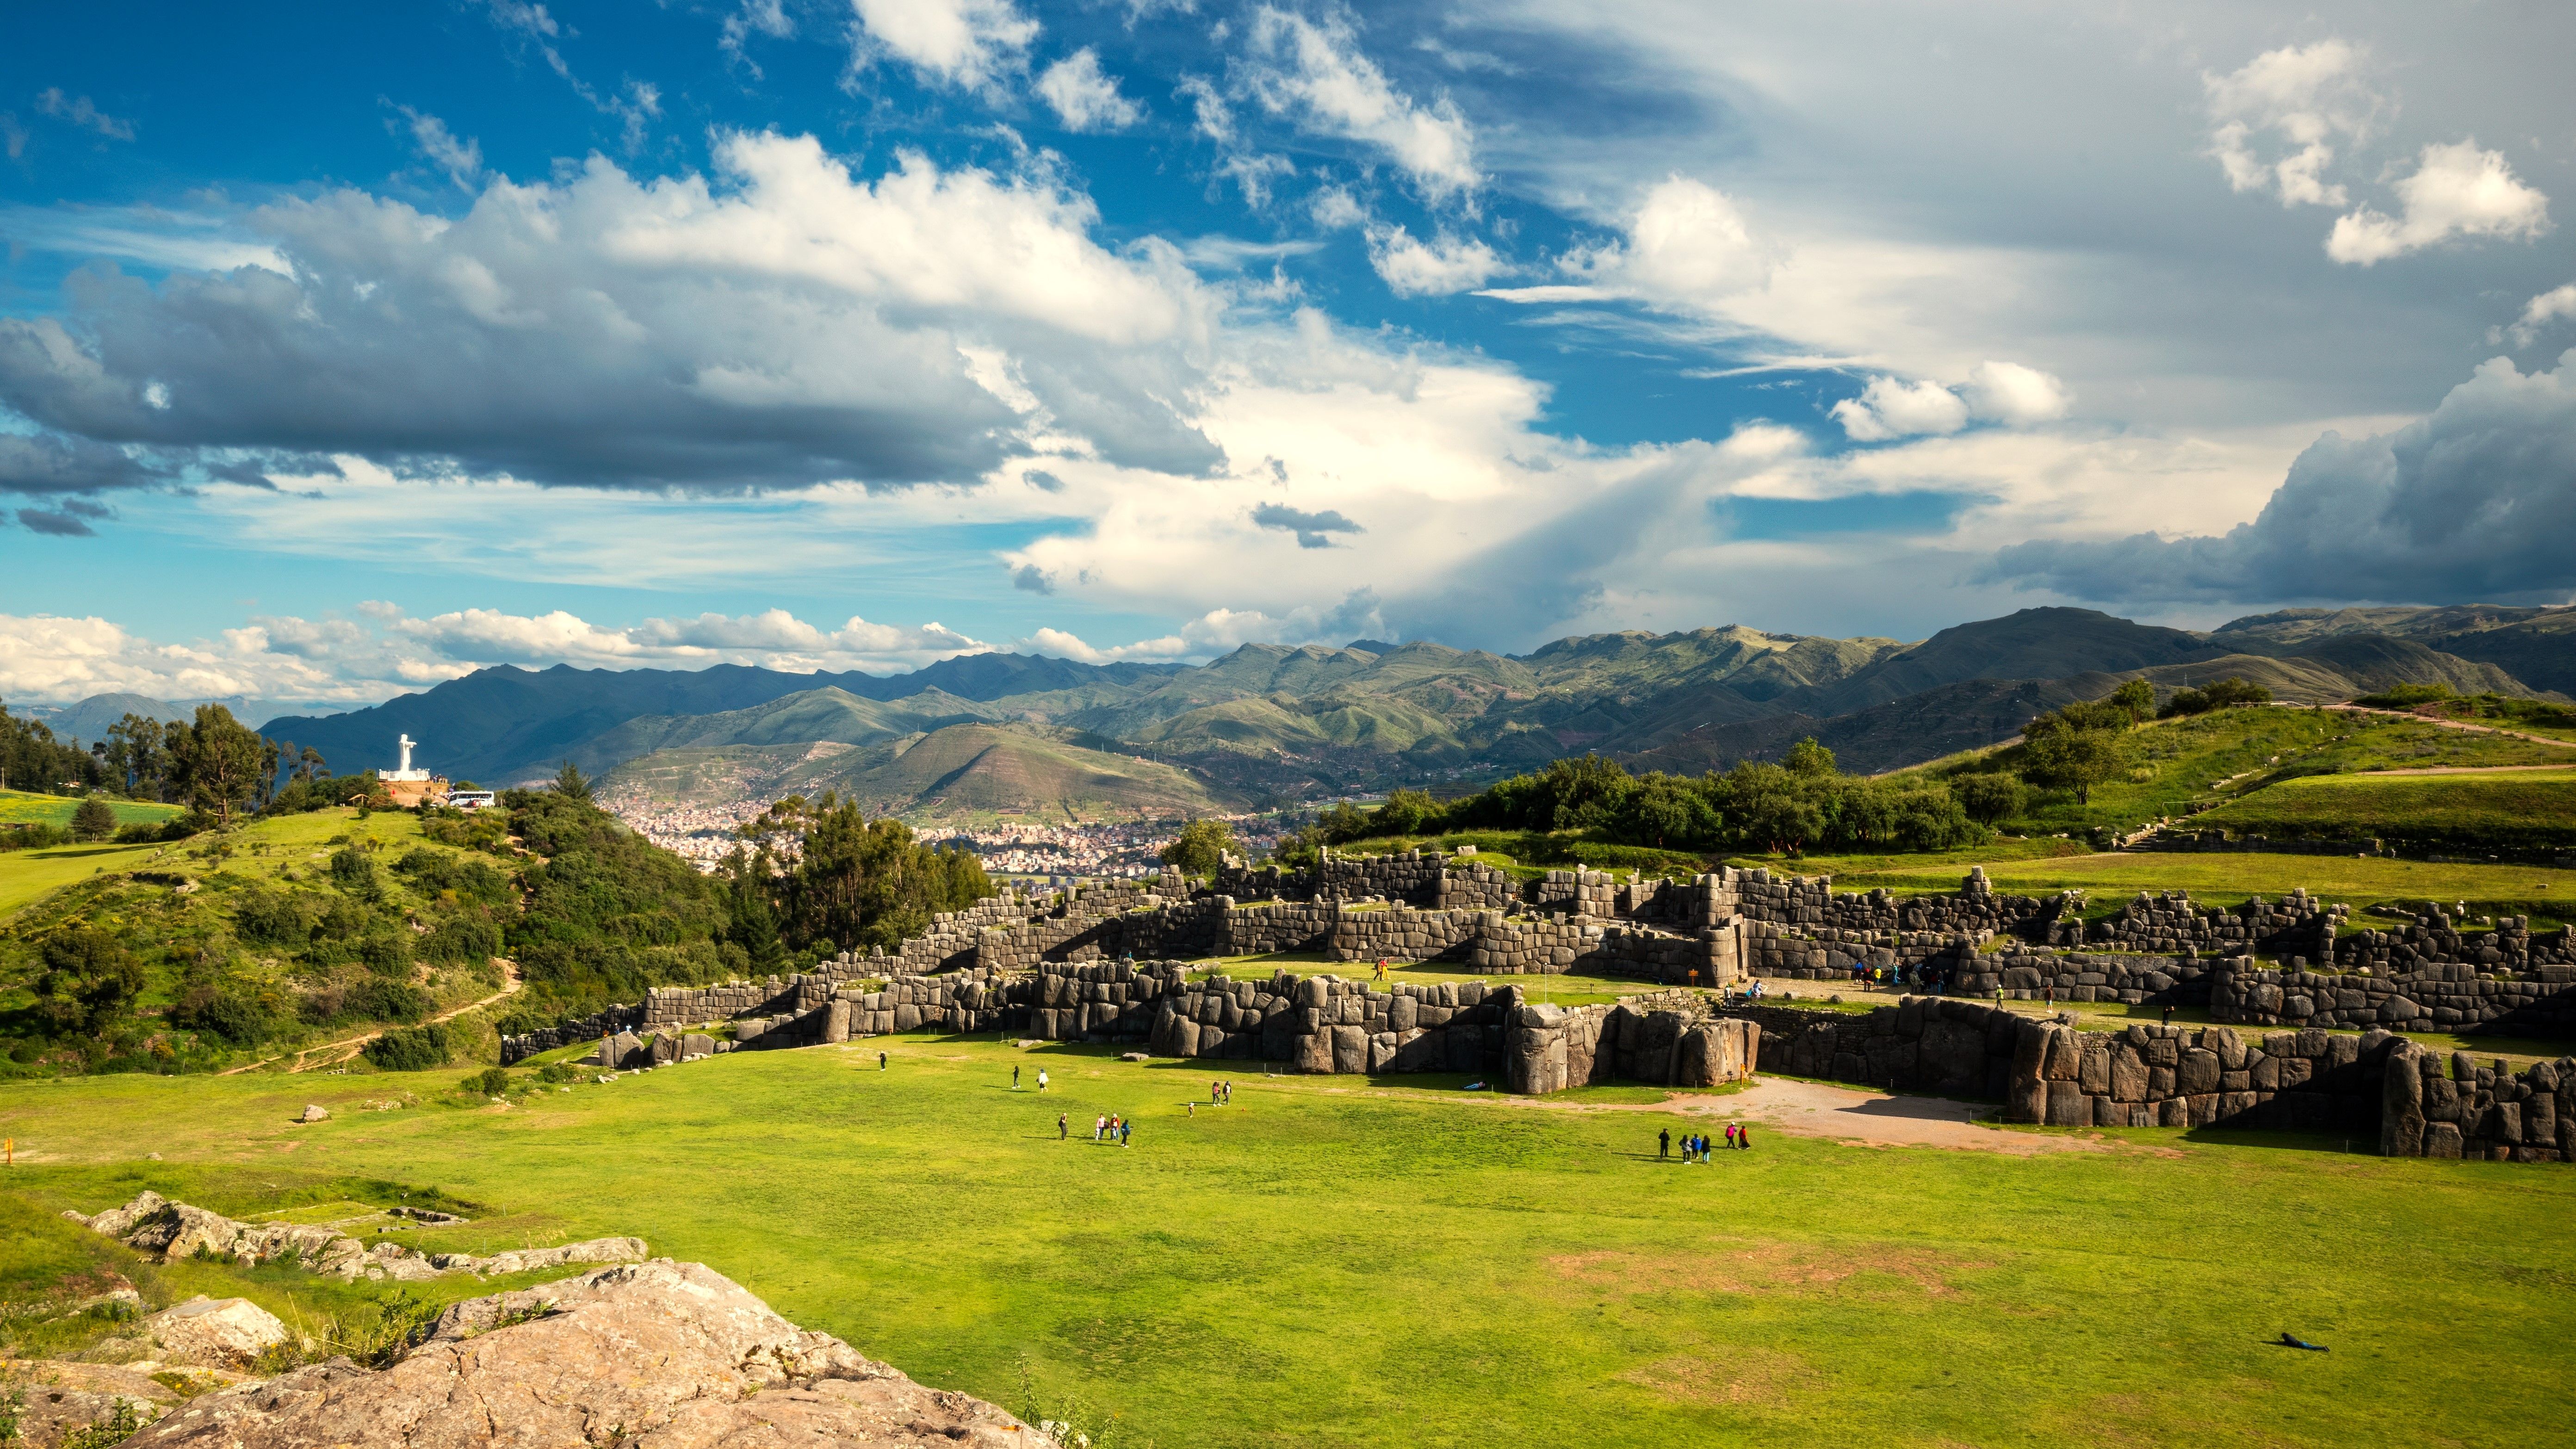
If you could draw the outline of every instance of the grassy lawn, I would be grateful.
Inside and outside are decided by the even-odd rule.
[[[76,1261],[85,1243],[52,1213],[100,1208],[147,1185],[238,1214],[347,1199],[380,1205],[388,1178],[478,1202],[475,1224],[411,1240],[486,1249],[629,1231],[735,1277],[801,1323],[830,1330],[925,1380],[1021,1406],[1022,1362],[1047,1396],[1078,1395],[1117,1420],[1120,1441],[1170,1446],[2172,1443],[2334,1446],[2386,1437],[2389,1384],[2403,1382],[2421,1443],[2521,1443],[2560,1414],[2562,1345],[2576,1328],[2575,1172],[2546,1167],[2383,1160],[2308,1150],[2294,1139],[2113,1132],[2154,1149],[2036,1154],[1849,1147],[1769,1133],[1758,1150],[1700,1169],[1653,1162],[1653,1130],[1685,1122],[1623,1105],[1637,1090],[1552,1108],[1409,1084],[1235,1074],[1235,1106],[1204,1105],[1212,1063],[1125,1064],[1103,1054],[908,1037],[848,1049],[740,1054],[494,1109],[357,1110],[396,1087],[443,1092],[456,1073],[332,1080],[111,1078],[0,1087],[0,1126],[23,1154],[0,1197],[8,1269],[23,1281]],[[181,1264],[153,1290],[321,1295],[314,1280]],[[1055,1140],[1055,1114],[1129,1113],[1139,1125],[1130,1149]],[[1049,1065],[1060,1090],[1011,1094],[1010,1063]],[[2461,1350],[2428,1354],[2424,1335],[2438,1324],[2483,1325]],[[2264,1346],[2285,1328],[2335,1349],[2309,1355]],[[306,1100],[335,1108],[331,1122],[287,1127]]]
[[[2533,847],[2576,844],[2576,769],[2561,768],[2422,775],[2365,774],[2317,776],[2287,781],[2198,816],[2194,825],[2284,837],[2341,838],[2396,836]]]
[[[88,878],[103,871],[138,869],[166,846],[72,845],[61,847],[0,853],[0,920],[54,889]]]
[[[39,823],[68,827],[80,801],[74,797],[0,789],[0,826]],[[139,823],[156,823],[186,813],[178,806],[111,799],[107,801],[120,826]]]
[[[2576,871],[2531,866],[2438,864],[2380,858],[2248,853],[2138,853],[2088,853],[2047,860],[1988,860],[1988,877],[1998,891],[2038,895],[2075,887],[2092,893],[2098,906],[2110,907],[2139,890],[2183,889],[2204,904],[2235,904],[2256,893],[2274,899],[2296,886],[2355,906],[2432,900],[2469,903],[2473,913],[2526,914],[2554,921],[2576,915]],[[1860,890],[1883,886],[1899,891],[1955,890],[1962,869],[1956,862],[1934,867],[1902,865],[1835,875],[1836,889]]]

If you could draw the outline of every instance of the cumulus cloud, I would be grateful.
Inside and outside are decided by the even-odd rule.
[[[1876,442],[1909,435],[1955,433],[1968,424],[1968,405],[1950,389],[1930,380],[1909,381],[1884,376],[1871,379],[1860,397],[1838,401],[1830,412],[1854,441]]]
[[[971,480],[1055,435],[1127,463],[1191,473],[1216,457],[1178,411],[1197,382],[1215,304],[1170,248],[1151,243],[1121,254],[1094,241],[1091,202],[1046,179],[942,168],[911,154],[875,180],[858,179],[809,137],[735,134],[717,138],[718,175],[639,181],[599,156],[561,182],[523,186],[496,177],[453,222],[349,189],[260,209],[251,221],[293,265],[292,275],[254,266],[148,282],[99,266],[73,276],[65,315],[0,320],[0,402],[57,431],[105,443],[328,451],[413,469],[599,486],[761,488],[846,480],[877,484]]]
[[[2334,138],[2362,136],[2383,104],[2363,81],[2364,51],[2340,39],[2328,39],[2305,46],[2289,46],[2266,52],[2232,74],[2202,76],[2209,109],[2216,124],[2209,151],[2235,191],[2273,191],[2284,204],[2345,205],[2349,199],[2345,187],[2323,181],[2323,170],[2335,160]],[[2256,136],[2269,137],[2271,156],[2257,153]]]
[[[1370,261],[1379,276],[1397,296],[1443,295],[1479,288],[1508,265],[1480,238],[1459,238],[1442,231],[1427,241],[1412,237],[1404,226],[1373,226],[1367,233]]]
[[[2568,283],[2535,296],[2527,302],[2518,320],[2510,328],[2490,330],[2489,341],[2502,341],[2502,335],[2509,331],[2518,346],[2530,346],[2552,321],[2576,317],[2576,283]]]
[[[2018,364],[1991,360],[1981,363],[1969,376],[1966,391],[1972,412],[1979,418],[2011,425],[2025,425],[2062,418],[2070,406],[2069,392],[2061,380],[2050,374]]]
[[[1025,51],[1039,33],[1039,23],[1021,14],[1008,0],[851,0],[867,43],[910,64],[928,79],[969,88],[984,86],[1025,65]]]
[[[88,96],[69,97],[59,88],[48,88],[37,96],[37,107],[40,112],[110,140],[131,141],[136,136],[133,124],[100,111]]]
[[[1176,632],[1123,645],[1096,648],[1070,631],[1047,626],[1037,630],[1020,646],[1034,652],[1089,663],[1107,663],[1128,660],[1158,662],[1208,659],[1251,643],[1338,645],[1355,638],[1392,636],[1375,590],[1359,587],[1333,606],[1296,608],[1275,615],[1258,610],[1214,609],[1193,619]]]
[[[1482,180],[1474,158],[1473,128],[1446,96],[1426,105],[1402,93],[1362,51],[1350,24],[1336,18],[1319,22],[1265,5],[1256,14],[1250,32],[1251,63],[1242,71],[1253,94],[1268,112],[1289,116],[1306,129],[1366,144],[1381,151],[1427,195],[1437,201],[1471,192]]]
[[[415,619],[389,603],[370,602],[351,619],[256,616],[211,638],[179,644],[150,641],[104,619],[0,615],[0,697],[63,703],[101,692],[127,691],[168,699],[238,698],[344,707],[365,704],[492,665],[691,668],[723,663],[766,666],[790,672],[901,672],[990,647],[942,624],[897,627],[854,617],[833,628],[816,627],[778,608],[754,614],[653,618],[628,626],[601,625],[561,610],[533,616],[474,608]]]
[[[2576,568],[2564,544],[2576,527],[2576,350],[2554,370],[2523,374],[2506,358],[2490,359],[2447,395],[2430,416],[2390,434],[2354,439],[2329,431],[2301,454],[2257,518],[2221,536],[2164,537],[2149,532],[2105,542],[2035,540],[2000,551],[1992,576],[2089,600],[2372,600],[2432,603],[2562,601],[2576,595]]]
[[[1044,70],[1034,88],[1048,102],[1068,129],[1076,131],[1115,131],[1134,125],[1144,114],[1140,106],[1120,94],[1116,79],[1103,73],[1096,50],[1087,46]]]
[[[2483,150],[2470,141],[2424,146],[2417,170],[2394,186],[2403,210],[2394,218],[2365,205],[2338,219],[2326,243],[2327,254],[2337,262],[2367,266],[2428,247],[2455,237],[2534,238],[2550,230],[2546,195],[2518,180],[2500,152]]]

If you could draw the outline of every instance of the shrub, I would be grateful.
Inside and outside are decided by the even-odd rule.
[[[502,1096],[507,1090],[511,1081],[510,1074],[502,1068],[495,1066],[464,1078],[460,1085],[467,1092],[490,1097]]]
[[[413,1028],[400,1028],[388,1031],[366,1045],[362,1052],[370,1062],[381,1069],[391,1071],[415,1071],[432,1069],[446,1064],[454,1050],[451,1035],[443,1024],[432,1024]]]
[[[397,929],[370,934],[359,943],[358,956],[371,972],[382,977],[405,977],[410,971],[411,943],[406,932]]]
[[[173,1026],[215,1035],[236,1046],[254,1046],[273,1033],[274,1020],[258,1001],[236,991],[201,985],[190,990],[170,1010],[167,1018]]]
[[[89,796],[84,798],[74,812],[70,825],[72,835],[78,840],[91,842],[104,840],[116,833],[117,823],[113,809],[101,798]]]
[[[308,937],[310,928],[301,904],[289,893],[253,888],[242,893],[233,906],[236,932],[244,942],[280,946],[300,944]]]
[[[1964,810],[1973,819],[1989,825],[2020,815],[2028,803],[2028,789],[2015,775],[2002,772],[1982,772],[1955,777],[1950,783]]]
[[[67,829],[45,822],[36,822],[28,824],[0,826],[0,851],[49,848],[69,843],[72,837]]]
[[[334,853],[329,860],[329,871],[334,884],[354,898],[371,902],[381,899],[384,892],[384,885],[377,864],[357,846],[351,845]]]

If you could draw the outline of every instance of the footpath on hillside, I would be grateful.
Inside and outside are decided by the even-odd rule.
[[[227,1069],[216,1075],[227,1076],[254,1071],[281,1061],[292,1061],[285,1071],[294,1074],[344,1063],[365,1046],[383,1035],[384,1029],[378,1028],[357,1035]],[[504,999],[520,990],[522,982],[514,961],[495,957],[504,974],[504,984],[501,990],[480,1000],[461,1005],[426,1019],[422,1024],[441,1024]],[[323,1053],[339,1053],[320,1060],[312,1060]]]

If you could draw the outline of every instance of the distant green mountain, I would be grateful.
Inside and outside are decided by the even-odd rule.
[[[865,699],[834,686],[790,695],[748,708],[701,715],[659,715],[634,718],[573,748],[566,756],[588,772],[601,773],[632,759],[666,750],[705,750],[739,746],[805,745],[819,742],[864,745],[920,734],[951,724],[999,718],[991,707],[934,689],[896,701]]]
[[[713,804],[833,792],[919,824],[955,824],[995,818],[1081,821],[1239,811],[1246,802],[1171,765],[1095,749],[1023,725],[958,724],[863,746],[832,741],[669,748],[628,760],[607,772],[598,787],[612,798],[630,793],[673,804]]]
[[[193,710],[151,697],[128,693],[109,693],[87,697],[71,705],[53,709],[20,708],[19,713],[42,720],[59,740],[76,739],[86,745],[99,741],[128,713],[165,723],[186,721],[193,717]]]
[[[2289,644],[2356,635],[2378,634],[2415,641],[2438,652],[2493,665],[2529,687],[2576,696],[2576,607],[2471,606],[2296,609],[2232,620],[2211,634],[2213,641],[2256,639]]]

